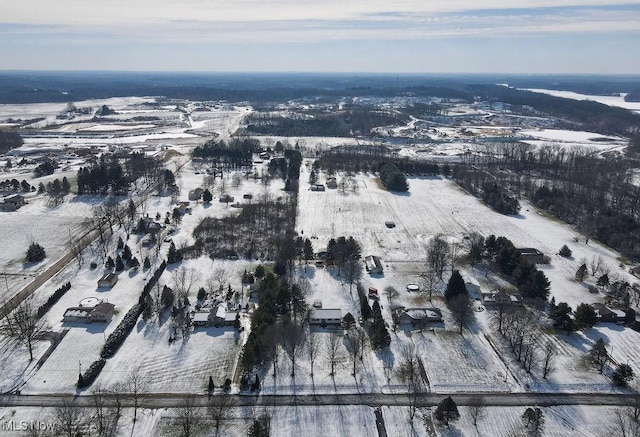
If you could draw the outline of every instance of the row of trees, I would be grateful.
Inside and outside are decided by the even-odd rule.
[[[210,140],[201,146],[197,146],[192,153],[192,158],[206,160],[216,166],[221,167],[230,167],[235,168],[252,166],[252,158],[254,153],[258,153],[261,149],[260,140],[249,137],[233,137],[229,142],[222,140]]]

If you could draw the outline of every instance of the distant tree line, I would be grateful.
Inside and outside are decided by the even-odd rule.
[[[24,142],[22,138],[18,132],[14,131],[10,131],[0,130],[0,154],[4,154],[13,149],[22,146]]]
[[[347,136],[368,135],[374,127],[389,125],[399,125],[408,121],[408,117],[370,107],[353,107],[347,110],[331,112],[312,112],[303,117],[294,117],[268,113],[253,113],[247,121],[247,131],[269,135],[296,136]]]
[[[528,106],[547,114],[579,123],[584,130],[608,134],[627,135],[631,127],[640,127],[640,116],[626,109],[603,104],[589,100],[581,100],[567,99],[546,94],[514,89],[509,87],[494,85],[474,85],[467,88],[475,92],[483,100],[493,100],[519,106]]]
[[[259,140],[252,138],[235,137],[229,141],[219,140],[210,140],[201,146],[197,146],[192,153],[193,159],[205,159],[217,166],[227,166],[234,167],[251,166],[253,154],[259,152],[261,148]]]
[[[77,174],[78,194],[89,194],[106,195],[110,193],[116,195],[123,195],[127,193],[130,183],[142,177],[146,178],[151,184],[160,182],[164,176],[161,164],[155,159],[139,153],[132,153],[122,160],[114,156],[109,157],[101,156],[99,160],[87,167],[81,167]]]
[[[545,146],[534,149],[527,145],[515,144],[491,145],[482,156],[470,156],[465,163],[455,167],[454,178],[472,194],[478,195],[481,191],[475,187],[487,182],[494,184],[511,196],[524,195],[536,205],[568,223],[576,225],[582,232],[614,248],[630,259],[640,259],[640,188],[630,179],[635,165],[635,160],[593,154],[591,150],[569,149],[552,146]]]
[[[496,211],[503,214],[517,214],[520,209],[520,205],[516,197],[508,192],[496,179],[491,173],[473,168],[463,165],[455,165],[452,172],[452,176],[455,181],[473,195],[480,198]]]
[[[438,165],[427,161],[396,157],[392,149],[382,146],[359,145],[355,146],[349,146],[337,146],[325,152],[321,152],[314,164],[314,168],[323,169],[331,174],[337,171],[356,172],[375,172],[379,170],[381,165],[386,162],[390,163],[397,167],[400,171],[407,174],[422,175],[439,175],[440,169]]]

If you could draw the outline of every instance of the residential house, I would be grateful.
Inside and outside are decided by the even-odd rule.
[[[410,326],[414,328],[424,328],[427,323],[433,323],[442,322],[442,314],[440,309],[434,307],[416,308],[410,308],[401,307],[394,309],[392,314],[395,324],[399,325]]]
[[[342,314],[341,309],[313,308],[309,313],[308,319],[310,325],[318,325],[323,327],[330,326],[341,326],[342,322]]]
[[[520,254],[520,259],[523,263],[530,264],[536,264],[545,263],[544,254],[537,249],[533,248],[516,248],[516,253]]]
[[[608,323],[624,323],[626,318],[626,314],[623,310],[610,308],[605,305],[601,303],[594,303],[590,305],[592,306],[596,312],[596,317],[599,322]]]
[[[3,203],[0,207],[0,210],[10,212],[14,211],[25,205],[26,203],[24,196],[19,194],[13,194],[8,196],[3,199]]]
[[[192,319],[194,326],[212,326],[216,327],[227,326],[234,326],[239,314],[238,310],[230,310],[226,305],[222,304],[216,307],[212,307],[210,311],[205,312],[201,311],[195,312]]]
[[[487,308],[492,308],[497,307],[500,303],[504,303],[508,306],[523,306],[523,300],[521,295],[517,293],[509,294],[505,292],[501,291],[493,291],[488,293],[481,293],[482,297],[482,304]]]
[[[101,302],[94,306],[81,306],[68,308],[63,315],[63,322],[78,322],[82,323],[103,322],[109,322],[113,316],[115,305],[105,302]]]

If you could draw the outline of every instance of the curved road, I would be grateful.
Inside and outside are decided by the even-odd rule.
[[[476,396],[480,396],[486,406],[526,406],[583,405],[606,406],[633,406],[636,402],[638,394],[588,393],[493,393],[468,393],[446,394],[425,393],[418,396],[415,402],[417,406],[434,406],[447,396],[451,396],[459,406],[469,405],[473,403]],[[348,405],[387,406],[409,406],[414,399],[407,393],[385,394],[336,394],[274,395],[232,395],[234,406],[325,406]],[[0,406],[9,407],[27,406],[40,407],[55,407],[71,400],[80,407],[95,407],[92,395],[54,394],[45,395],[0,395]],[[206,407],[210,398],[207,394],[178,393],[142,394],[138,404],[151,409],[178,407],[185,405],[187,398],[192,406]],[[130,396],[120,395],[122,406],[133,407],[134,399]],[[115,399],[114,395],[107,395],[107,398]]]

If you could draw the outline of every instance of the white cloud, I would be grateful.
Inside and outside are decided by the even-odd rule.
[[[409,13],[424,16],[471,11],[487,11],[499,9],[532,9],[536,8],[637,5],[637,0],[602,0],[598,1],[580,0],[406,0],[367,0],[363,1],[343,0],[113,0],[58,0],[50,2],[39,0],[0,0],[1,21],[5,23],[29,24],[101,25],[163,24],[173,21],[198,21],[210,23],[315,20],[357,20],[380,15]]]

